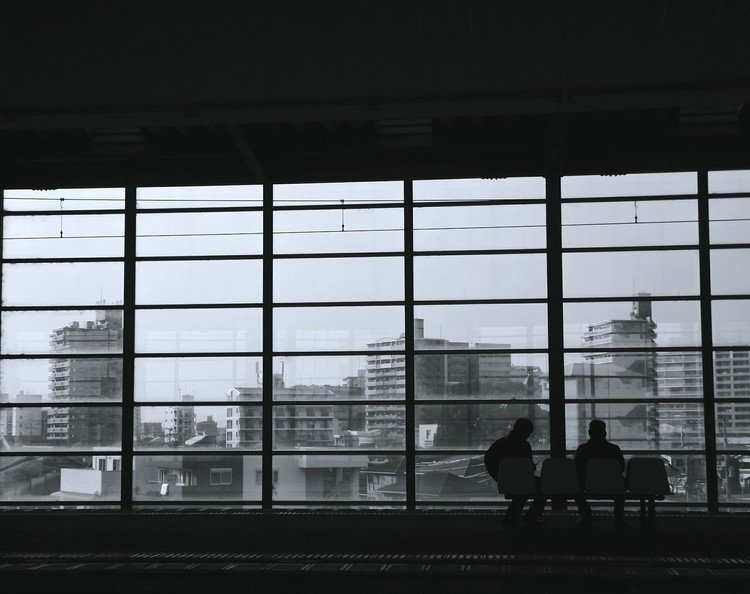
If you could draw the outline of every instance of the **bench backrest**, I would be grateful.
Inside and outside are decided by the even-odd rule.
[[[593,459],[588,461],[586,468],[585,490],[586,494],[595,495],[617,495],[624,494],[625,490],[624,480],[620,466],[617,460],[611,459]]]
[[[639,457],[641,458],[633,458],[628,462],[627,471],[629,490],[632,495],[666,495],[671,493],[666,471],[663,459],[657,458]]]
[[[524,458],[513,458],[509,457],[501,460],[498,473],[497,489],[498,493],[509,495],[521,495],[535,493],[536,489],[534,478],[534,464],[530,459]]]
[[[541,493],[553,495],[557,494],[574,495],[580,493],[578,477],[575,464],[572,459],[564,458],[548,458],[542,463],[541,478]]]

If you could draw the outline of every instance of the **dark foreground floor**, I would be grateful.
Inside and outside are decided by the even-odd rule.
[[[409,592],[425,590],[488,592],[663,592],[670,587],[679,588],[679,592],[746,592],[750,586],[750,515],[661,513],[653,529],[643,530],[634,514],[625,529],[612,529],[610,515],[596,515],[593,528],[577,528],[575,513],[548,513],[542,527],[503,529],[495,512],[247,512],[173,511],[169,512],[0,512],[0,584],[37,588],[71,587],[77,591],[142,592],[194,591],[225,586],[235,591],[268,592],[281,588],[311,592]]]

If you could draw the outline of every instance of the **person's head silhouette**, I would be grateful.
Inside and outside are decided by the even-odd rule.
[[[518,418],[515,422],[511,431],[510,435],[518,439],[523,441],[527,440],[529,436],[533,433],[533,424],[531,420],[527,418]]]
[[[590,422],[588,431],[590,439],[601,440],[606,439],[607,433],[606,424],[602,421],[597,419]]]

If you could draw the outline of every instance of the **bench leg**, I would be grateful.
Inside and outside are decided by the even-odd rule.
[[[655,517],[655,501],[653,498],[649,499],[648,520],[648,526],[650,529],[653,525],[653,524]]]

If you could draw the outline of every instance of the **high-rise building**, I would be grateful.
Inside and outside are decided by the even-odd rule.
[[[63,355],[67,352],[72,353],[69,358],[50,359],[49,389],[52,399],[56,401],[70,401],[87,399],[120,401],[122,391],[122,360],[117,358],[76,358],[73,353],[117,352],[122,349],[122,312],[114,310],[97,310],[94,319],[82,325],[78,322],[53,330],[50,335],[50,344],[55,355]],[[70,444],[81,443],[91,447],[111,445],[119,441],[121,425],[120,417],[112,414],[111,408],[58,406],[49,408],[46,425],[47,440]]]
[[[192,395],[182,394],[181,399],[185,404],[167,407],[163,424],[164,430],[164,439],[165,445],[176,447],[184,446],[186,442],[195,436],[196,432],[196,419],[194,406],[190,405],[194,398]]]
[[[537,366],[513,366],[510,353],[495,352],[510,349],[510,344],[457,342],[439,338],[424,337],[424,320],[417,318],[414,322],[414,342],[416,351],[445,351],[445,353],[418,355],[413,368],[416,398],[435,399],[463,398],[479,400],[489,398],[515,399],[544,398],[546,394],[547,379]],[[405,355],[386,351],[404,350],[406,337],[402,335],[397,339],[383,339],[367,345],[370,349],[387,352],[368,355],[366,375],[366,399],[371,400],[405,399],[406,383]],[[366,429],[380,431],[387,435],[404,435],[404,408],[396,410],[387,403],[366,405]],[[429,423],[438,423],[437,435],[446,431],[446,424],[455,420],[444,416],[445,407],[435,407]]]

